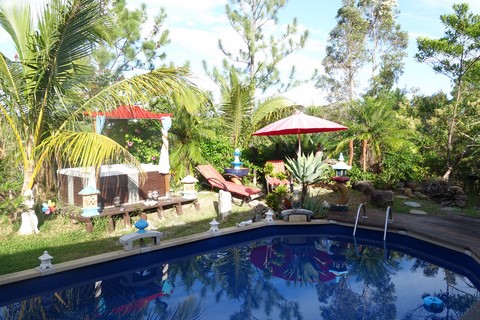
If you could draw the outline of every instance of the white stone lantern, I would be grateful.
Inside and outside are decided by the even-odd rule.
[[[197,192],[195,188],[195,184],[199,181],[197,179],[190,175],[188,175],[180,181],[183,185],[183,189],[182,194],[183,194],[183,198],[188,199],[195,199],[197,198],[196,193],[197,195]]]
[[[265,217],[264,221],[267,222],[273,222],[273,216],[274,214],[272,210],[270,209],[265,213]]]
[[[80,214],[84,217],[90,217],[94,216],[99,215],[98,196],[101,192],[94,187],[90,185],[87,185],[86,187],[81,190],[78,194],[82,196],[83,201],[82,214]]]
[[[344,158],[343,153],[340,153],[339,160],[336,164],[332,165],[332,170],[333,168],[335,172],[337,177],[346,177],[347,175],[347,171],[351,169],[353,167],[348,165],[344,162]]]
[[[48,251],[44,251],[43,255],[39,256],[40,264],[38,268],[37,266],[37,270],[42,271],[43,271],[54,268],[51,262],[51,261],[53,258],[52,256],[48,254]]]
[[[208,231],[213,232],[218,232],[219,230],[218,225],[219,227],[219,222],[216,221],[216,219],[214,219],[209,223],[210,225],[210,230]]]

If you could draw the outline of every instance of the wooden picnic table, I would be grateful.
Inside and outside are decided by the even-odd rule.
[[[177,215],[182,215],[183,213],[182,205],[190,203],[194,204],[196,210],[200,210],[200,204],[197,198],[192,199],[180,197],[173,197],[166,199],[159,199],[155,205],[147,206],[142,202],[144,201],[130,204],[126,204],[120,207],[107,207],[102,210],[99,215],[94,217],[108,217],[108,225],[109,231],[113,231],[115,228],[115,223],[113,217],[119,215],[123,215],[124,224],[126,228],[131,228],[131,214],[156,210],[159,220],[164,218],[163,212],[165,207],[175,206]],[[93,228],[92,217],[85,217],[77,214],[76,219],[81,222],[85,222],[87,232],[92,232]]]

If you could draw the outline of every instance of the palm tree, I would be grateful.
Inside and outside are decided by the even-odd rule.
[[[393,108],[394,103],[393,97],[389,96],[380,97],[376,98],[367,96],[363,101],[352,108],[353,124],[349,126],[350,128],[349,132],[351,136],[346,137],[337,147],[337,151],[341,150],[349,143],[351,139],[360,141],[362,150],[360,160],[363,171],[370,169],[374,169],[374,171],[381,171],[383,156],[385,150],[399,150],[404,147],[410,145],[408,138],[408,131],[405,124],[397,116]]]
[[[227,134],[232,140],[232,144],[234,148],[238,147],[241,148],[247,146],[252,133],[259,129],[264,122],[269,120],[276,114],[286,109],[290,110],[292,105],[291,101],[286,98],[280,96],[272,97],[262,100],[255,100],[251,84],[245,84],[240,81],[236,73],[232,70],[228,81],[224,78],[219,78],[221,89],[221,93],[222,101],[220,107],[220,112]]]
[[[84,114],[96,109],[109,110],[121,104],[148,103],[150,97],[159,96],[168,98],[174,96],[176,100],[186,104],[194,102],[199,93],[187,78],[187,70],[179,68],[162,68],[115,83],[87,99],[84,94],[91,72],[88,59],[99,40],[108,40],[108,32],[102,32],[108,24],[105,11],[96,0],[53,0],[43,8],[35,28],[29,4],[21,4],[10,7],[0,4],[0,24],[10,37],[17,52],[18,59],[13,61],[0,54],[0,115],[4,117],[15,138],[17,148],[20,152],[24,178],[22,190],[31,189],[37,181],[42,168],[49,168],[48,163],[54,160],[60,163],[85,167],[90,166],[98,167],[103,163],[120,159],[127,163],[138,164],[136,160],[121,146],[107,137],[92,131],[79,130],[78,120],[82,119]]]

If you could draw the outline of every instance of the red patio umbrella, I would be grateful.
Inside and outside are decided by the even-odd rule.
[[[294,115],[281,119],[264,127],[252,134],[256,136],[269,136],[280,135],[297,134],[299,143],[299,155],[301,151],[300,140],[300,134],[327,132],[345,130],[349,129],[348,128],[334,122],[321,118],[305,114],[297,110]]]

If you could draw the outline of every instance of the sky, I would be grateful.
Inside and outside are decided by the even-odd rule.
[[[218,93],[218,88],[207,76],[201,63],[204,59],[210,67],[220,66],[224,57],[218,46],[218,40],[222,39],[226,46],[234,52],[240,40],[230,26],[225,13],[226,0],[149,0],[139,1],[127,0],[128,7],[133,8],[141,3],[146,3],[150,18],[158,13],[160,7],[164,7],[168,16],[163,26],[169,30],[171,42],[164,48],[167,55],[166,62],[172,62],[176,65],[183,65],[186,61],[190,62],[192,75],[196,84],[205,89]],[[453,12],[452,5],[460,2],[448,0],[397,0],[400,13],[398,19],[402,29],[409,34],[409,43],[405,60],[404,72],[397,85],[400,89],[415,90],[421,94],[430,95],[439,91],[450,92],[451,85],[447,76],[435,74],[429,65],[415,62],[414,57],[417,50],[416,39],[420,36],[439,38],[443,36],[445,30],[440,20],[440,15]],[[287,25],[295,16],[300,30],[309,29],[310,35],[305,47],[286,58],[280,66],[281,73],[286,76],[292,65],[296,66],[298,79],[308,79],[315,69],[323,70],[321,62],[324,57],[329,33],[336,25],[336,14],[341,4],[341,0],[289,0],[286,6],[279,13],[279,25]],[[311,82],[283,94],[297,104],[308,105],[325,103],[326,92],[314,88]],[[8,38],[3,30],[0,30],[0,51],[13,58],[15,52],[9,45]],[[480,0],[462,0],[469,4],[471,11],[480,15]],[[37,7],[41,6],[42,0],[27,0]],[[360,83],[360,90],[366,87],[366,83]],[[14,0],[0,0],[0,3],[5,2]]]

